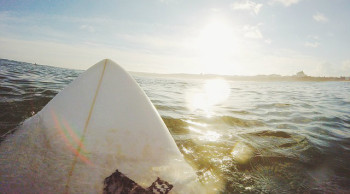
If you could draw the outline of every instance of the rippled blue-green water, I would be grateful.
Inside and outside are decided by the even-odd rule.
[[[223,193],[350,193],[350,82],[287,82],[219,81],[148,76],[133,75],[136,80],[149,97],[159,112],[181,151],[189,163],[195,168],[200,179],[203,183]],[[6,60],[0,60],[0,134],[2,139],[24,120],[39,111],[60,91],[84,71],[72,70]]]

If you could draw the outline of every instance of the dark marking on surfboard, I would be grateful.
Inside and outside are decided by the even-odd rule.
[[[152,185],[146,190],[148,190],[152,193],[159,194],[168,194],[169,192],[173,187],[173,185],[171,185],[171,184],[167,182],[162,180],[158,177],[156,181],[152,183]]]
[[[168,194],[169,192],[173,187],[171,184],[163,180],[162,180],[158,177],[156,181],[152,183],[152,185],[146,189],[142,187],[132,180],[117,170],[110,176],[108,177],[104,180],[104,185],[103,194]]]

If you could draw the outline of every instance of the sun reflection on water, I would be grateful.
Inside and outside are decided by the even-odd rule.
[[[213,142],[218,140],[222,135],[214,131],[208,131],[204,134],[205,135],[199,138],[200,140],[209,141],[213,141]]]
[[[206,130],[208,129],[202,130],[195,127],[189,126],[188,127],[188,128],[190,131],[200,135],[200,137],[198,139],[202,141],[217,141],[222,135],[214,131]]]
[[[225,166],[221,160],[215,157],[219,152],[216,150],[211,151],[208,145],[220,142],[224,135],[223,131],[218,126],[214,124],[210,117],[218,115],[221,111],[218,111],[229,97],[230,93],[230,86],[228,82],[222,79],[213,79],[209,80],[205,80],[203,84],[199,87],[191,88],[186,94],[187,108],[196,115],[195,118],[192,118],[184,120],[187,124],[187,128],[191,137],[192,137],[191,141],[197,145],[194,150],[184,148],[182,151],[187,155],[191,155],[192,158],[199,150],[201,161],[206,161],[211,164],[220,164],[220,166]],[[208,193],[216,193],[225,187],[225,183],[216,167],[204,168],[202,165],[197,167],[202,169],[199,171],[200,181],[204,184],[207,189]]]
[[[213,107],[218,104],[222,103],[229,97],[230,93],[230,87],[226,80],[220,79],[212,79],[210,80],[206,80],[203,86],[188,94],[187,101],[188,107],[191,111],[195,111],[199,110],[204,111],[207,115],[209,117],[211,116]]]
[[[185,120],[187,123],[201,127],[207,127],[207,124],[203,123],[196,122],[189,120]]]

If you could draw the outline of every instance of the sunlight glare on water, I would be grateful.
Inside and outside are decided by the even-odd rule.
[[[230,94],[230,89],[229,85],[225,80],[221,79],[214,79],[210,80],[206,80],[202,88],[199,88],[189,94],[187,99],[188,107],[191,111],[195,111],[199,110],[203,111],[208,115],[206,116],[210,117],[214,106],[224,102],[229,96]]]
[[[230,94],[230,86],[225,80],[221,79],[213,79],[209,80],[206,80],[202,86],[193,90],[193,91],[189,92],[187,99],[188,107],[191,111],[198,113],[203,112],[205,117],[209,118],[213,115],[215,115],[215,109],[214,111],[215,106],[219,105],[227,100]],[[208,128],[207,124],[198,122],[195,122],[190,120],[186,120],[186,122],[194,126],[188,126],[188,128],[192,133],[193,135],[198,136],[198,140],[201,141],[216,142],[222,136],[221,134]]]
[[[218,140],[222,135],[214,131],[208,131],[204,134],[205,135],[199,138],[201,140],[214,142]]]

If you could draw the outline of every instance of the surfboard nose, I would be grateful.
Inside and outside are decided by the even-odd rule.
[[[93,65],[84,72],[88,72],[92,69],[103,69],[107,67],[107,66],[111,66],[112,68],[116,68],[120,70],[118,71],[126,72],[126,70],[121,67],[121,66],[112,60],[107,58],[103,59],[97,63]]]
[[[92,66],[87,70],[85,71],[87,71],[95,66],[100,66],[111,65],[116,67],[124,71],[125,72],[127,72],[123,67],[116,62],[111,59],[107,58],[103,59],[94,65]]]

